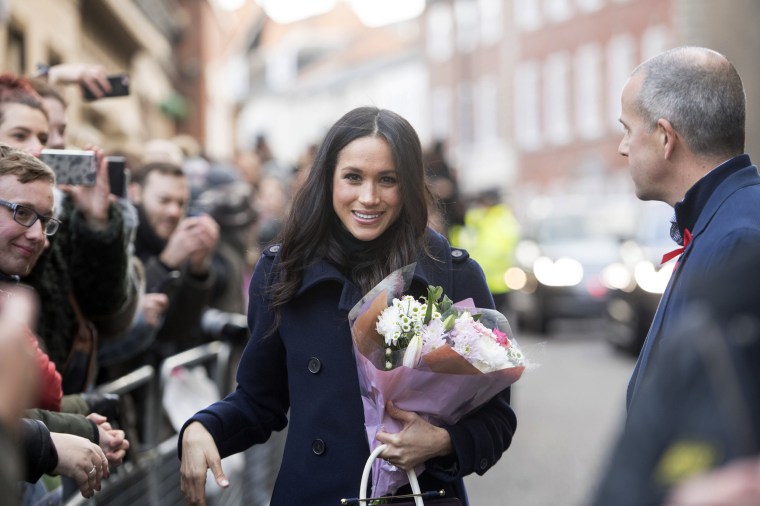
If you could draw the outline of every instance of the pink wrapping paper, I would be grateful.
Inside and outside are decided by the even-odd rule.
[[[389,305],[393,298],[401,297],[411,281],[414,270],[413,264],[393,273],[365,296],[350,313],[354,350],[364,410],[365,424],[371,452],[379,443],[374,437],[380,428],[393,434],[402,430],[403,425],[385,413],[386,402],[390,400],[401,409],[415,412],[434,425],[451,425],[495,396],[520,378],[526,366],[522,365],[483,374],[449,346],[443,346],[422,357],[416,368],[400,366],[390,370],[385,369],[385,339],[374,329],[378,315]],[[376,497],[393,493],[408,481],[404,471],[377,459],[372,468],[372,496]],[[494,310],[478,310],[483,316],[480,321],[489,328],[497,327],[509,337],[512,346],[517,346],[505,317]],[[455,305],[461,309],[465,307],[474,311],[470,300]],[[419,475],[424,469],[424,465],[414,470]]]

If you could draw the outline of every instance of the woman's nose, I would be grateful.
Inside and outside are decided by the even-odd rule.
[[[360,201],[364,204],[375,204],[378,200],[378,193],[375,184],[367,184],[363,186],[360,196]]]

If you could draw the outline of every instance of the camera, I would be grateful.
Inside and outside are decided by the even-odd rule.
[[[59,184],[94,186],[96,182],[97,162],[93,151],[58,149],[42,149],[40,157],[41,161],[50,167],[56,175],[56,182]]]
[[[248,340],[249,334],[247,319],[245,315],[238,313],[226,312],[212,308],[206,308],[201,315],[201,327],[203,334],[212,339],[233,342],[244,342]]]
[[[109,76],[108,75],[107,79],[111,87],[111,90],[100,97],[96,97],[87,87],[82,86],[82,91],[84,99],[91,101],[101,98],[117,97],[129,95],[129,76],[126,74],[118,74]]]

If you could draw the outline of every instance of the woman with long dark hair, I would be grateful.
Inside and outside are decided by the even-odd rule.
[[[190,418],[180,434],[182,489],[189,503],[203,504],[206,470],[211,469],[220,487],[229,486],[219,459],[267,440],[271,433],[290,425],[284,456],[271,505],[337,505],[342,497],[355,496],[369,449],[347,314],[363,295],[394,270],[417,261],[410,295],[424,295],[428,285],[440,285],[454,301],[472,297],[477,307],[494,308],[481,268],[462,250],[453,250],[444,238],[426,226],[431,199],[425,181],[420,141],[412,126],[396,113],[371,107],[353,109],[334,124],[321,145],[308,178],[296,196],[278,244],[267,249],[257,265],[250,287],[249,324],[252,336],[239,365],[237,391]],[[435,427],[414,413],[389,406],[389,414],[403,423],[404,429],[395,435],[380,431],[376,438],[389,446],[380,456],[402,469],[426,466],[419,479],[422,490],[445,490],[447,497],[456,497],[467,504],[462,478],[471,472],[485,473],[509,446],[516,424],[508,389],[452,426]]]

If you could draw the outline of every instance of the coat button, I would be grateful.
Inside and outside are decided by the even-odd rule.
[[[308,365],[308,369],[310,373],[315,374],[319,373],[321,369],[321,362],[318,358],[314,357],[313,357],[309,359]]]
[[[452,257],[457,258],[463,256],[463,252],[461,250],[455,249],[451,251],[451,253]]]
[[[488,461],[486,458],[482,458],[479,464],[480,469],[484,471],[485,470],[488,468]]]
[[[321,439],[316,439],[312,441],[312,450],[315,455],[322,455],[326,450],[326,446],[323,440]]]
[[[276,253],[280,250],[280,246],[278,245],[274,245],[270,247],[270,250],[272,253]]]

